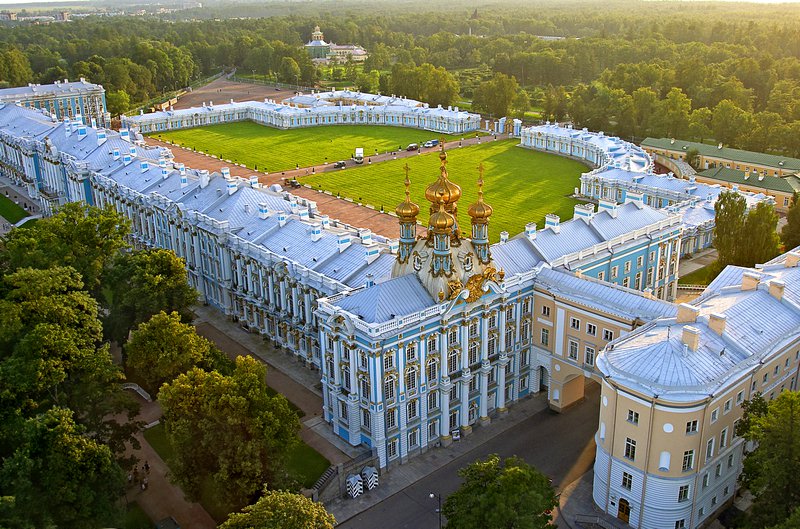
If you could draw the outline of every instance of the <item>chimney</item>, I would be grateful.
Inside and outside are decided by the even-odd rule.
[[[617,218],[618,212],[618,206],[616,201],[607,199],[599,199],[598,204],[598,213],[605,211],[609,213],[612,218]]]
[[[500,244],[504,244],[508,241],[509,235],[510,234],[506,231],[502,231],[500,234]]]
[[[590,221],[594,213],[594,205],[590,203],[584,204],[578,204],[574,206],[574,213],[573,220],[580,219],[587,223]]]
[[[178,164],[178,170],[181,175],[186,175],[186,171],[185,164],[181,163]]]
[[[342,233],[337,236],[337,248],[340,254],[341,253],[350,246],[351,240],[351,235],[348,233]]]
[[[284,211],[279,211],[277,215],[279,227],[284,227],[287,221],[287,213]]]
[[[711,313],[709,316],[709,321],[708,326],[717,334],[722,336],[725,330],[726,324],[726,315],[719,313]]]
[[[701,331],[697,328],[692,326],[687,325],[683,327],[682,338],[682,342],[687,346],[689,350],[693,351],[697,351],[699,347],[700,335]]]
[[[250,204],[244,204],[244,209],[245,213],[249,215],[252,211],[252,208]]]
[[[180,186],[182,190],[188,186],[188,178],[184,171],[180,176]]]
[[[296,197],[292,196],[289,201],[289,203],[290,209],[292,213],[297,213],[298,210],[297,199]]]
[[[249,178],[249,183],[252,189],[253,188],[259,188],[259,184],[258,177],[257,175],[251,175]]]
[[[389,250],[391,254],[397,254],[397,253],[399,249],[399,242],[396,240],[392,240],[390,241],[389,242]]]
[[[113,149],[112,152],[112,156],[113,160],[119,160],[120,158],[120,153],[119,149]]]
[[[309,219],[309,209],[307,208],[301,208],[298,212],[299,217],[301,221],[308,221]]]
[[[222,167],[220,171],[223,178],[228,179],[230,178],[230,169],[227,167]]]
[[[759,274],[752,272],[744,272],[742,278],[742,287],[742,291],[753,290],[757,288],[761,278]]]
[[[768,283],[769,287],[769,293],[778,300],[782,300],[784,294],[785,286],[784,281],[777,279],[773,279]]]
[[[135,146],[131,146],[129,150],[129,152],[132,157],[136,157],[137,155],[137,150]]]
[[[129,129],[125,128],[121,128],[123,129],[120,129],[120,137],[123,141],[127,141],[130,142],[130,133]]]
[[[96,119],[93,117],[92,116],[90,123],[91,123],[91,127],[92,129],[96,129],[97,127]]]
[[[676,322],[679,323],[692,323],[696,322],[700,312],[699,308],[687,303],[681,303],[678,307]]]
[[[370,264],[377,259],[380,253],[380,248],[376,245],[372,245],[374,246],[369,246],[365,247],[365,257],[367,264]]]
[[[535,223],[529,223],[525,225],[525,234],[527,238],[531,241],[535,240],[537,235],[537,224]]]
[[[167,179],[169,176],[169,171],[166,167],[162,167],[161,169],[161,173],[162,179]]]
[[[68,137],[70,136],[72,131],[71,128],[71,122],[68,117],[64,117],[63,122],[65,132],[65,136]]]
[[[322,231],[321,226],[319,223],[315,223],[311,225],[311,238],[312,242],[315,242],[321,239],[322,235],[321,234]]]
[[[549,228],[556,234],[560,233],[560,216],[553,214],[546,214],[545,217],[545,229]]]
[[[259,203],[259,218],[263,220],[267,218],[269,213],[269,211],[267,203],[263,202]]]
[[[638,192],[634,192],[629,190],[626,193],[625,203],[633,202],[637,207],[641,209],[644,205],[643,198],[643,194]]]
[[[130,164],[132,160],[132,157],[130,153],[126,153],[123,157],[123,163],[126,165]]]
[[[328,215],[322,215],[319,217],[322,229],[329,229],[330,227],[330,220]]]
[[[232,195],[237,191],[238,187],[237,183],[234,179],[230,178],[228,178],[226,182],[226,186],[228,195]]]
[[[84,124],[79,124],[77,129],[79,141],[84,139],[87,135],[87,128]]]
[[[210,176],[208,170],[199,170],[200,185],[201,189],[206,188],[209,184],[210,180]]]
[[[96,138],[98,147],[99,146],[101,146],[107,139],[106,131],[103,129],[99,129],[97,132]]]
[[[372,273],[366,275],[366,277],[365,288],[369,288],[374,286],[374,277]]]
[[[800,252],[791,251],[786,254],[784,264],[786,268],[790,268],[797,267],[800,260]]]
[[[364,246],[368,246],[372,245],[374,241],[373,242],[372,234],[371,230],[366,229],[359,231],[359,235],[361,242]]]
[[[140,164],[141,173],[146,173],[149,169],[149,163],[146,161],[141,161]]]

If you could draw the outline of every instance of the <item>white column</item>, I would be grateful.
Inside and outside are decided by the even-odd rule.
[[[408,398],[401,402],[400,395],[406,395],[405,375],[406,361],[405,353],[406,349],[405,345],[398,346],[398,396],[397,400],[398,404],[399,426],[399,448],[400,446],[399,454],[402,462],[407,456],[408,447],[407,430],[407,412]]]
[[[427,377],[427,341],[425,337],[421,336],[418,343],[419,360],[420,368],[420,389],[425,388],[425,391],[420,391],[419,403],[420,411],[420,447],[425,448],[428,444],[428,396],[431,391]]]
[[[506,387],[506,367],[509,363],[509,359],[505,352],[501,352],[499,360],[497,364],[498,373],[497,374],[497,392],[496,405],[499,413],[503,413],[507,410],[505,401]]]
[[[488,359],[483,360],[481,368],[479,372],[480,379],[479,380],[480,395],[479,406],[479,419],[482,425],[487,425],[490,421],[488,414],[488,377],[491,367]]]

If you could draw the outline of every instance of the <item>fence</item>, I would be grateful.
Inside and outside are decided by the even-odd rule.
[[[204,78],[199,79],[191,83],[188,87],[182,88],[178,90],[166,92],[143,103],[134,109],[128,111],[124,114],[129,116],[138,114],[140,110],[148,110],[158,104],[171,99],[179,97],[187,93],[190,89],[194,89],[207,84],[226,74],[227,70],[221,70],[220,72]]]
[[[576,515],[574,521],[582,527],[595,525],[604,529],[620,529],[622,526],[612,523],[605,519],[595,515]]]
[[[261,80],[249,77],[242,77],[234,74],[229,80],[236,82],[254,84],[273,87],[292,91],[310,93],[315,88],[296,84],[292,84],[282,83],[268,79]]]

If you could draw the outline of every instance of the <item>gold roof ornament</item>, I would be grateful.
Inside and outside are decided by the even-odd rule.
[[[445,203],[441,196],[438,201],[439,209],[431,215],[429,223],[434,232],[445,233],[451,229],[455,223],[454,217],[447,212],[444,205]]]
[[[410,169],[407,162],[404,167],[405,175],[405,200],[396,207],[395,211],[401,222],[415,222],[416,218],[420,211],[420,207],[411,201],[410,196],[410,184],[409,173]]]
[[[483,162],[478,166],[479,178],[477,183],[478,187],[478,200],[470,206],[468,210],[468,214],[472,218],[474,222],[487,222],[493,212],[493,208],[483,200],[483,189],[484,181],[483,177],[485,169],[484,170]]]
[[[447,154],[444,148],[444,143],[440,142],[441,148],[439,155],[440,161],[440,175],[438,179],[427,187],[426,192],[426,199],[434,205],[438,203],[440,198],[443,199],[445,205],[455,204],[461,198],[461,187],[449,180],[446,166],[447,164]]]

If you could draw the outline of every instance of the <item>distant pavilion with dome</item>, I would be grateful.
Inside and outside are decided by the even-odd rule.
[[[324,41],[324,35],[319,26],[317,25],[311,35],[311,40],[305,44],[305,48],[313,61],[318,62],[345,62],[350,59],[355,62],[363,62],[368,58],[368,54],[364,48],[360,46],[351,44],[339,45]]]

